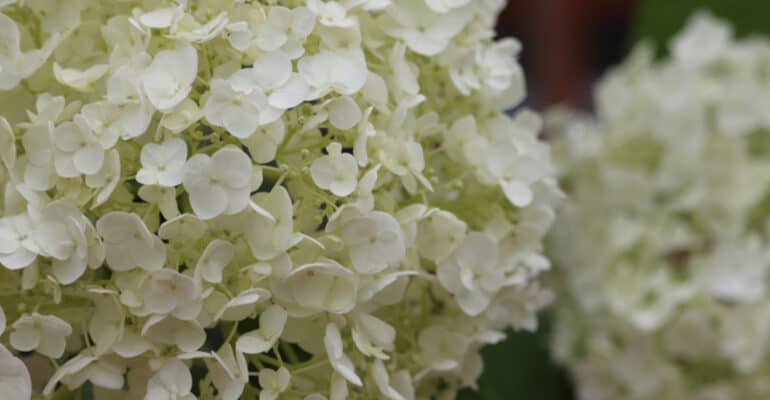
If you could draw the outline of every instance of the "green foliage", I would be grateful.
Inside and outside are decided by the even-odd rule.
[[[730,21],[739,37],[760,34],[770,34],[770,2],[762,0],[642,0],[637,12],[637,16],[632,38],[634,43],[643,40],[649,40],[656,45],[661,55],[667,53],[667,44],[670,38],[681,29],[691,14],[699,10],[707,10],[716,16]]]
[[[548,350],[548,341],[550,330],[546,320],[548,316],[544,316],[541,320],[541,327],[537,333],[515,332],[509,332],[508,339],[499,344],[486,347],[482,352],[485,364],[484,372],[479,382],[479,392],[465,391],[460,394],[459,400],[569,400],[573,398],[571,387],[565,372],[552,362]]]

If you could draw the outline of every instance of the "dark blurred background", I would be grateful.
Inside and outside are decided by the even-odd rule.
[[[698,10],[705,10],[732,23],[737,36],[770,34],[770,0],[508,0],[509,4],[499,19],[498,30],[500,37],[513,36],[522,41],[524,50],[520,60],[526,71],[529,90],[528,105],[542,111],[557,104],[588,110],[592,107],[591,86],[607,69],[623,60],[633,46],[641,40],[653,42],[661,56],[666,54],[668,40],[683,26],[691,14]],[[549,314],[541,316],[541,326],[537,334],[512,333],[506,342],[484,349],[485,369],[479,384],[479,392],[464,391],[459,400],[574,400],[571,382],[567,373],[552,363],[548,354]]]
[[[498,30],[501,37],[512,36],[518,38],[525,45],[521,60],[527,73],[527,80],[530,87],[530,101],[533,106],[540,107],[557,103],[562,103],[585,108],[590,104],[590,85],[605,68],[620,61],[628,46],[634,20],[639,8],[639,0],[509,0],[508,6],[499,19]]]
[[[508,5],[499,20],[498,29],[500,37],[513,36],[522,41],[524,48],[521,61],[525,68],[530,92],[529,102],[533,107],[541,108],[559,103],[587,109],[591,106],[590,86],[608,67],[619,63],[634,44],[643,39],[651,41],[659,48],[660,55],[665,53],[668,39],[679,30],[694,11],[704,9],[731,22],[739,36],[770,33],[770,0],[508,0]]]

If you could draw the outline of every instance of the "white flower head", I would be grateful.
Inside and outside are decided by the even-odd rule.
[[[238,70],[226,80],[216,80],[212,82],[211,93],[203,108],[203,112],[209,122],[217,126],[223,127],[236,137],[245,139],[252,135],[259,126],[274,123],[282,116],[284,110],[292,108],[304,101],[310,90],[308,85],[303,77],[293,72],[293,63],[286,54],[277,51],[264,54],[257,58],[250,68]]]
[[[296,314],[310,314],[322,311],[341,314],[351,311],[355,307],[358,284],[357,275],[348,269],[330,260],[324,260],[319,262],[303,265],[296,268],[283,278],[274,278],[271,282],[271,290],[275,296],[285,302],[295,305],[296,309],[290,310]]]
[[[249,203],[249,197],[253,184],[253,172],[251,160],[244,152],[233,146],[226,146],[210,156],[203,154],[198,154],[190,158],[185,166],[183,182],[185,188],[189,193],[191,205],[197,216],[203,219],[210,219],[223,214],[235,214],[246,208]]]
[[[151,343],[155,343],[170,346],[175,346],[183,352],[193,352],[199,349],[204,343],[206,339],[206,334],[204,330],[196,320],[181,320],[170,316],[156,315],[152,315],[145,323],[142,327],[142,336],[150,339]],[[139,354],[152,348],[147,346],[145,342],[136,337],[131,337],[130,343],[121,343],[121,348],[128,354]]]
[[[145,281],[141,288],[143,292],[143,303],[146,310],[153,314],[170,315],[182,320],[191,320],[196,318],[202,307],[199,288],[192,278],[174,271],[162,269],[152,272],[150,277]]]
[[[288,315],[282,307],[277,305],[272,305],[262,312],[259,319],[260,323],[259,329],[243,334],[238,340],[236,345],[237,351],[249,354],[254,354],[267,352],[273,347],[282,334]]]
[[[308,0],[308,8],[317,15],[320,23],[325,26],[344,28],[349,28],[355,26],[358,22],[356,18],[347,15],[347,9],[341,4],[335,1]]]
[[[358,165],[353,155],[346,153],[342,153],[342,146],[338,143],[332,143],[327,148],[328,153],[326,156],[316,159],[311,166],[310,171],[313,180],[320,188],[329,190],[337,196],[346,196],[352,193],[356,189],[358,174]]]
[[[12,331],[10,335],[10,343],[13,348],[20,351],[36,351],[41,354],[55,359],[61,357],[64,353],[66,342],[66,337],[72,333],[72,328],[67,322],[53,315],[43,315],[35,313],[34,314],[26,315],[16,320],[12,325]]]
[[[183,45],[175,49],[159,51],[155,56],[152,62],[142,75],[142,85],[150,101],[154,107],[162,112],[170,111],[187,97],[190,92],[197,73],[198,65],[198,55],[196,49],[189,45]]]
[[[89,264],[98,267],[103,260],[103,250],[100,242],[88,237],[93,235],[93,228],[76,207],[61,202],[56,202],[48,205],[43,212],[34,232],[34,236],[42,254],[52,258],[52,273],[61,284],[71,284],[81,277]]]
[[[291,378],[290,372],[286,368],[282,367],[277,370],[267,369],[262,369],[259,373],[259,382],[262,389],[260,392],[259,400],[277,400],[281,394],[288,389]]]
[[[120,212],[112,212],[99,219],[96,224],[96,229],[103,239],[106,252],[106,261],[110,268],[116,271],[124,271],[136,268],[141,268],[147,270],[156,270],[163,267],[167,255],[165,245],[158,237],[151,233],[142,220],[135,214]]]
[[[285,110],[295,107],[305,100],[311,90],[303,77],[293,72],[293,64],[289,57],[282,52],[271,52],[257,58],[249,71],[252,82],[268,96],[268,104],[274,110],[266,109],[262,124],[271,123],[278,119],[270,114],[280,114]]]
[[[193,382],[189,368],[179,359],[172,358],[167,361],[147,383],[147,393],[145,397],[148,400],[163,400],[167,399],[190,400],[194,400],[195,396],[191,392]]]
[[[184,175],[185,163],[187,159],[187,145],[183,139],[179,138],[172,138],[160,144],[148,143],[142,147],[141,156],[142,168],[137,173],[136,180],[140,183],[146,185],[159,185],[167,187],[172,187],[181,184]]]
[[[256,43],[259,48],[265,51],[274,51],[279,49],[293,59],[302,56],[305,50],[303,46],[306,39],[314,29],[316,21],[316,17],[307,7],[298,7],[290,9],[282,6],[273,6],[268,12],[265,23],[259,27],[256,33]],[[244,50],[246,46],[241,45],[239,49]]]
[[[452,397],[464,387],[474,387],[481,369],[480,347],[498,340],[507,329],[532,329],[548,297],[537,281],[550,264],[541,253],[559,198],[547,144],[538,139],[539,121],[531,111],[507,112],[523,100],[525,87],[515,39],[496,41],[493,27],[504,0],[391,0],[219,1],[214,0],[118,1],[0,0],[0,298],[0,336],[0,399],[59,398],[92,391],[94,397],[155,400],[238,399],[342,400],[353,397],[405,400]],[[712,102],[678,131],[705,132],[713,109],[715,128],[740,138],[743,129],[770,130],[770,116],[759,122],[750,116],[767,107],[760,101],[763,85],[754,83],[767,69],[750,46],[718,56],[726,65],[701,70],[743,77],[722,90],[670,72],[665,84],[646,85],[649,98],[679,109],[690,107],[688,96],[659,96],[662,86],[687,80]],[[740,207],[758,204],[770,175],[759,167],[717,190],[703,191],[692,185],[671,185],[670,196],[683,194],[683,204],[729,192],[736,215],[755,215]],[[613,311],[647,323],[662,315],[673,318],[683,290],[654,307],[641,308],[638,296],[618,296]],[[763,293],[758,282],[751,295],[740,299],[732,293],[757,274],[747,271],[724,285],[710,285],[723,298],[748,306]],[[758,323],[756,339],[716,345],[743,367],[754,363],[746,349],[764,346]],[[744,148],[713,145],[720,166],[731,165]],[[658,137],[675,138],[660,128],[671,114],[655,110]],[[645,235],[639,230],[617,238],[627,244]],[[723,211],[701,220],[719,225]],[[627,100],[635,91],[609,90]],[[629,132],[642,117],[627,119]],[[702,148],[691,142],[687,154]],[[617,101],[618,114],[629,108]]]
[[[203,107],[203,113],[207,121],[215,126],[223,127],[234,136],[241,138],[246,138],[253,134],[260,125],[268,123],[268,117],[262,117],[263,110],[270,110],[267,97],[263,91],[254,84],[239,82],[236,75],[226,79],[214,79],[211,84],[211,91]]]
[[[467,224],[448,211],[440,210],[433,210],[426,215],[417,225],[417,246],[421,255],[435,262],[437,262],[449,256],[460,243],[466,234],[467,228]]]
[[[620,67],[601,80],[597,87],[597,114],[590,116],[557,114],[550,120],[556,159],[569,199],[555,221],[560,228],[551,233],[549,252],[561,274],[563,293],[557,293],[558,322],[554,340],[557,357],[575,373],[579,390],[593,397],[722,398],[763,396],[746,377],[762,371],[770,343],[767,339],[770,317],[767,298],[768,242],[765,236],[767,210],[761,207],[767,194],[767,149],[758,147],[753,136],[767,125],[766,114],[739,99],[751,99],[751,104],[767,104],[767,96],[750,89],[764,86],[767,78],[753,72],[766,68],[769,41],[735,39],[730,25],[699,12],[669,44],[671,56],[656,60],[653,49],[642,45]],[[698,384],[706,359],[715,370],[728,371],[714,384]],[[545,181],[530,186],[537,191]],[[719,158],[719,168],[712,165]]]
[[[353,95],[363,88],[367,80],[368,70],[364,57],[358,50],[338,50],[334,51],[323,50],[317,55],[303,57],[298,64],[298,72],[313,89],[308,96],[308,100],[320,98],[333,91],[343,95]]]
[[[378,211],[373,211],[356,216],[344,215],[353,213],[345,211],[340,212],[329,224],[330,228],[338,229],[343,242],[348,248],[353,267],[359,272],[365,274],[378,273],[391,266],[397,266],[406,253],[406,246],[400,224],[392,215]]]
[[[272,215],[273,219],[255,213],[252,218],[252,223],[246,229],[246,237],[253,256],[259,260],[271,260],[286,251],[296,243],[299,236],[294,233],[294,211],[289,193],[284,187],[279,187],[268,193],[258,193],[253,196],[254,203]]]
[[[477,315],[486,309],[490,302],[492,297],[505,282],[502,268],[498,268],[498,245],[486,235],[476,232],[471,232],[457,248],[452,256],[440,262],[437,274],[442,285],[453,294],[463,311],[472,316]]]
[[[92,132],[87,120],[82,116],[75,117],[75,122],[66,122],[53,129],[53,142],[56,150],[55,155],[55,164],[57,173],[64,177],[75,177],[81,174],[89,175],[97,173],[102,167],[105,157],[105,149]],[[110,141],[109,145],[114,145],[114,141]]]
[[[34,239],[32,233],[34,226],[29,217],[25,214],[5,217],[0,219],[0,263],[7,268],[13,270],[24,268],[33,263],[40,251],[39,247]]]
[[[416,53],[427,56],[434,56],[445,50],[454,36],[463,29],[470,19],[471,15],[459,7],[444,13],[438,13],[430,8],[422,1],[409,1],[402,0],[395,2],[392,6],[387,8],[388,15],[393,21],[393,25],[388,28],[388,33],[405,41],[408,47]],[[450,3],[442,0],[429,1],[430,6],[436,8],[447,5],[442,3]]]

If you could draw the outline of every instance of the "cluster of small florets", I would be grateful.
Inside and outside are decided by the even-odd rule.
[[[549,266],[540,244],[553,218],[553,205],[558,198],[548,147],[538,141],[539,118],[528,110],[509,116],[502,111],[522,102],[524,88],[516,40],[494,41],[493,24],[503,0],[202,0],[194,1],[0,0],[0,398],[22,400],[35,396],[146,399],[381,399],[452,398],[457,389],[474,385],[481,370],[479,347],[502,339],[506,328],[534,329],[536,313],[550,298],[537,284],[537,275]]]
[[[554,351],[572,369],[582,399],[601,400],[634,399],[645,400],[678,399],[717,400],[770,398],[770,294],[768,290],[770,252],[770,41],[756,39],[734,40],[729,26],[706,15],[698,15],[670,45],[671,57],[656,63],[649,48],[639,48],[623,66],[608,75],[597,88],[598,117],[554,115],[548,121],[560,134],[556,145],[561,179],[570,199],[564,206],[553,235],[551,254],[562,272],[564,293],[558,312]]]

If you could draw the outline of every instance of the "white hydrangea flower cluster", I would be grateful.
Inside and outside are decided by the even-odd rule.
[[[521,46],[512,38],[494,42],[494,21],[504,0],[152,0],[0,0],[0,398],[18,400],[41,396],[67,398],[164,399],[451,399],[459,388],[473,386],[481,372],[480,346],[502,340],[506,328],[535,329],[535,314],[550,298],[538,284],[538,274],[549,267],[541,246],[559,197],[548,146],[538,141],[539,117],[527,109],[510,116],[503,111],[518,105],[524,97],[523,75],[516,59]]]
[[[770,42],[764,39],[734,40],[730,26],[706,14],[697,14],[670,45],[671,57],[655,63],[648,47],[639,48],[626,63],[601,81],[597,89],[598,117],[554,113],[547,121],[557,134],[555,145],[562,183],[570,198],[557,220],[560,227],[552,236],[548,249],[561,272],[564,296],[558,308],[554,346],[557,357],[569,366],[578,384],[581,400],[656,399],[722,400],[770,398],[770,293],[768,286],[770,262]]]

